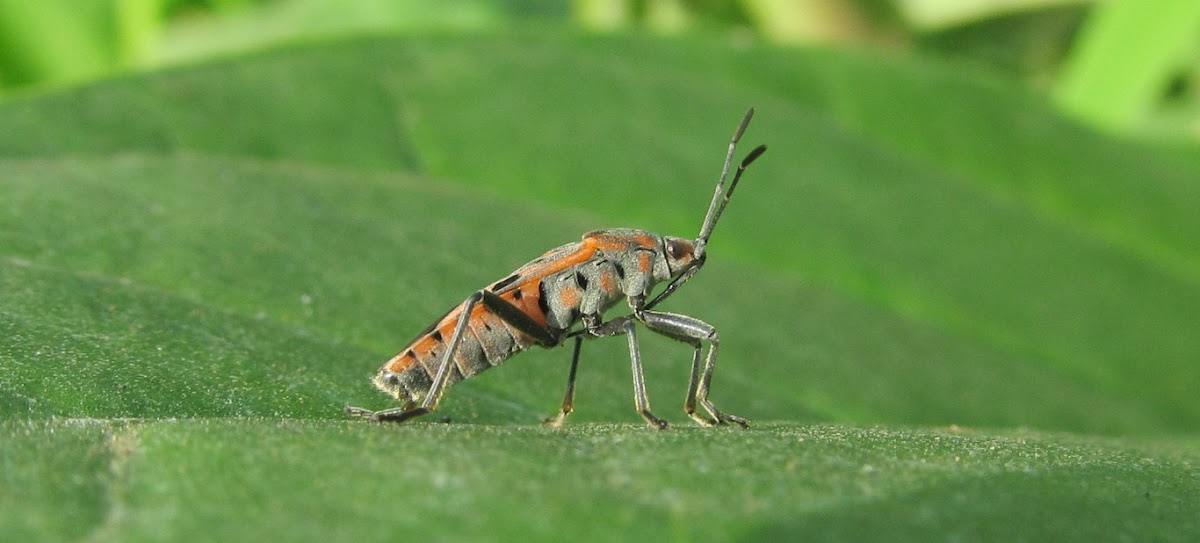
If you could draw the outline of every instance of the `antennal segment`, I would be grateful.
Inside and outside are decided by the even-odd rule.
[[[737,128],[729,146],[720,177],[697,240],[694,252],[695,259],[702,260],[708,240],[717,222],[730,200],[740,178],[747,167],[762,154],[767,150],[765,145],[758,146],[747,155],[739,165],[727,190],[725,188],[725,183],[727,179],[737,145],[753,116],[755,109],[750,108]]]
[[[740,163],[728,188],[724,187],[738,142],[746,129],[754,113],[752,107],[744,117],[731,140],[720,178],[716,187],[714,195],[693,250],[693,256],[695,263],[679,276],[672,280],[665,289],[643,307],[649,311],[668,297],[698,271],[705,261],[705,247],[719,218],[729,201],[743,173],[750,164],[766,151],[766,145],[761,145],[752,150]]]

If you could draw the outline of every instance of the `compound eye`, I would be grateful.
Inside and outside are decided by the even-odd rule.
[[[678,240],[667,240],[666,247],[668,255],[672,260],[680,260],[686,256],[690,249],[686,244]]]

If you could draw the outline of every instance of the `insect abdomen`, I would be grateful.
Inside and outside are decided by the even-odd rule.
[[[449,313],[380,368],[374,380],[377,387],[403,401],[418,402],[428,393],[461,314],[461,305]],[[448,369],[447,386],[476,375],[503,362],[535,343],[531,338],[513,328],[482,305],[477,305],[473,310],[456,351],[453,362]],[[521,303],[522,290],[513,290],[504,297],[512,303]],[[538,306],[534,299],[533,306]]]

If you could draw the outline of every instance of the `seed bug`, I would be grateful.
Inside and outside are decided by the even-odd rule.
[[[746,427],[747,420],[720,411],[708,398],[720,340],[712,325],[691,316],[652,310],[696,274],[706,261],[708,240],[746,168],[767,149],[760,145],[744,157],[726,188],[736,146],[754,115],[753,107],[744,116],[731,139],[714,195],[696,241],[631,229],[597,230],[584,234],[581,241],[554,248],[504,278],[476,292],[432,324],[379,369],[372,382],[380,389],[404,403],[399,407],[377,411],[347,406],[347,414],[375,421],[403,422],[435,410],[447,387],[497,365],[533,345],[552,348],[574,338],[574,348],[564,400],[558,413],[544,422],[557,426],[574,410],[575,376],[584,339],[626,335],[631,358],[635,408],[651,427],[665,429],[668,423],[652,414],[644,381],[635,324],[693,347],[692,367],[684,408],[688,416],[705,427],[733,423]],[[625,298],[632,313],[605,321],[602,314]],[[652,288],[659,282],[668,282],[664,290],[647,303]],[[701,366],[703,343],[710,345]],[[699,404],[708,416],[696,411]]]

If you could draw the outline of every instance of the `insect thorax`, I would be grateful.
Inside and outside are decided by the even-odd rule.
[[[633,296],[645,296],[656,283],[671,278],[662,249],[662,237],[642,230],[623,229],[610,229],[590,232],[584,235],[581,250],[591,250],[591,254],[586,260],[545,277],[541,284],[541,304],[549,327],[561,330],[568,330],[584,315],[600,316],[623,299]]]

